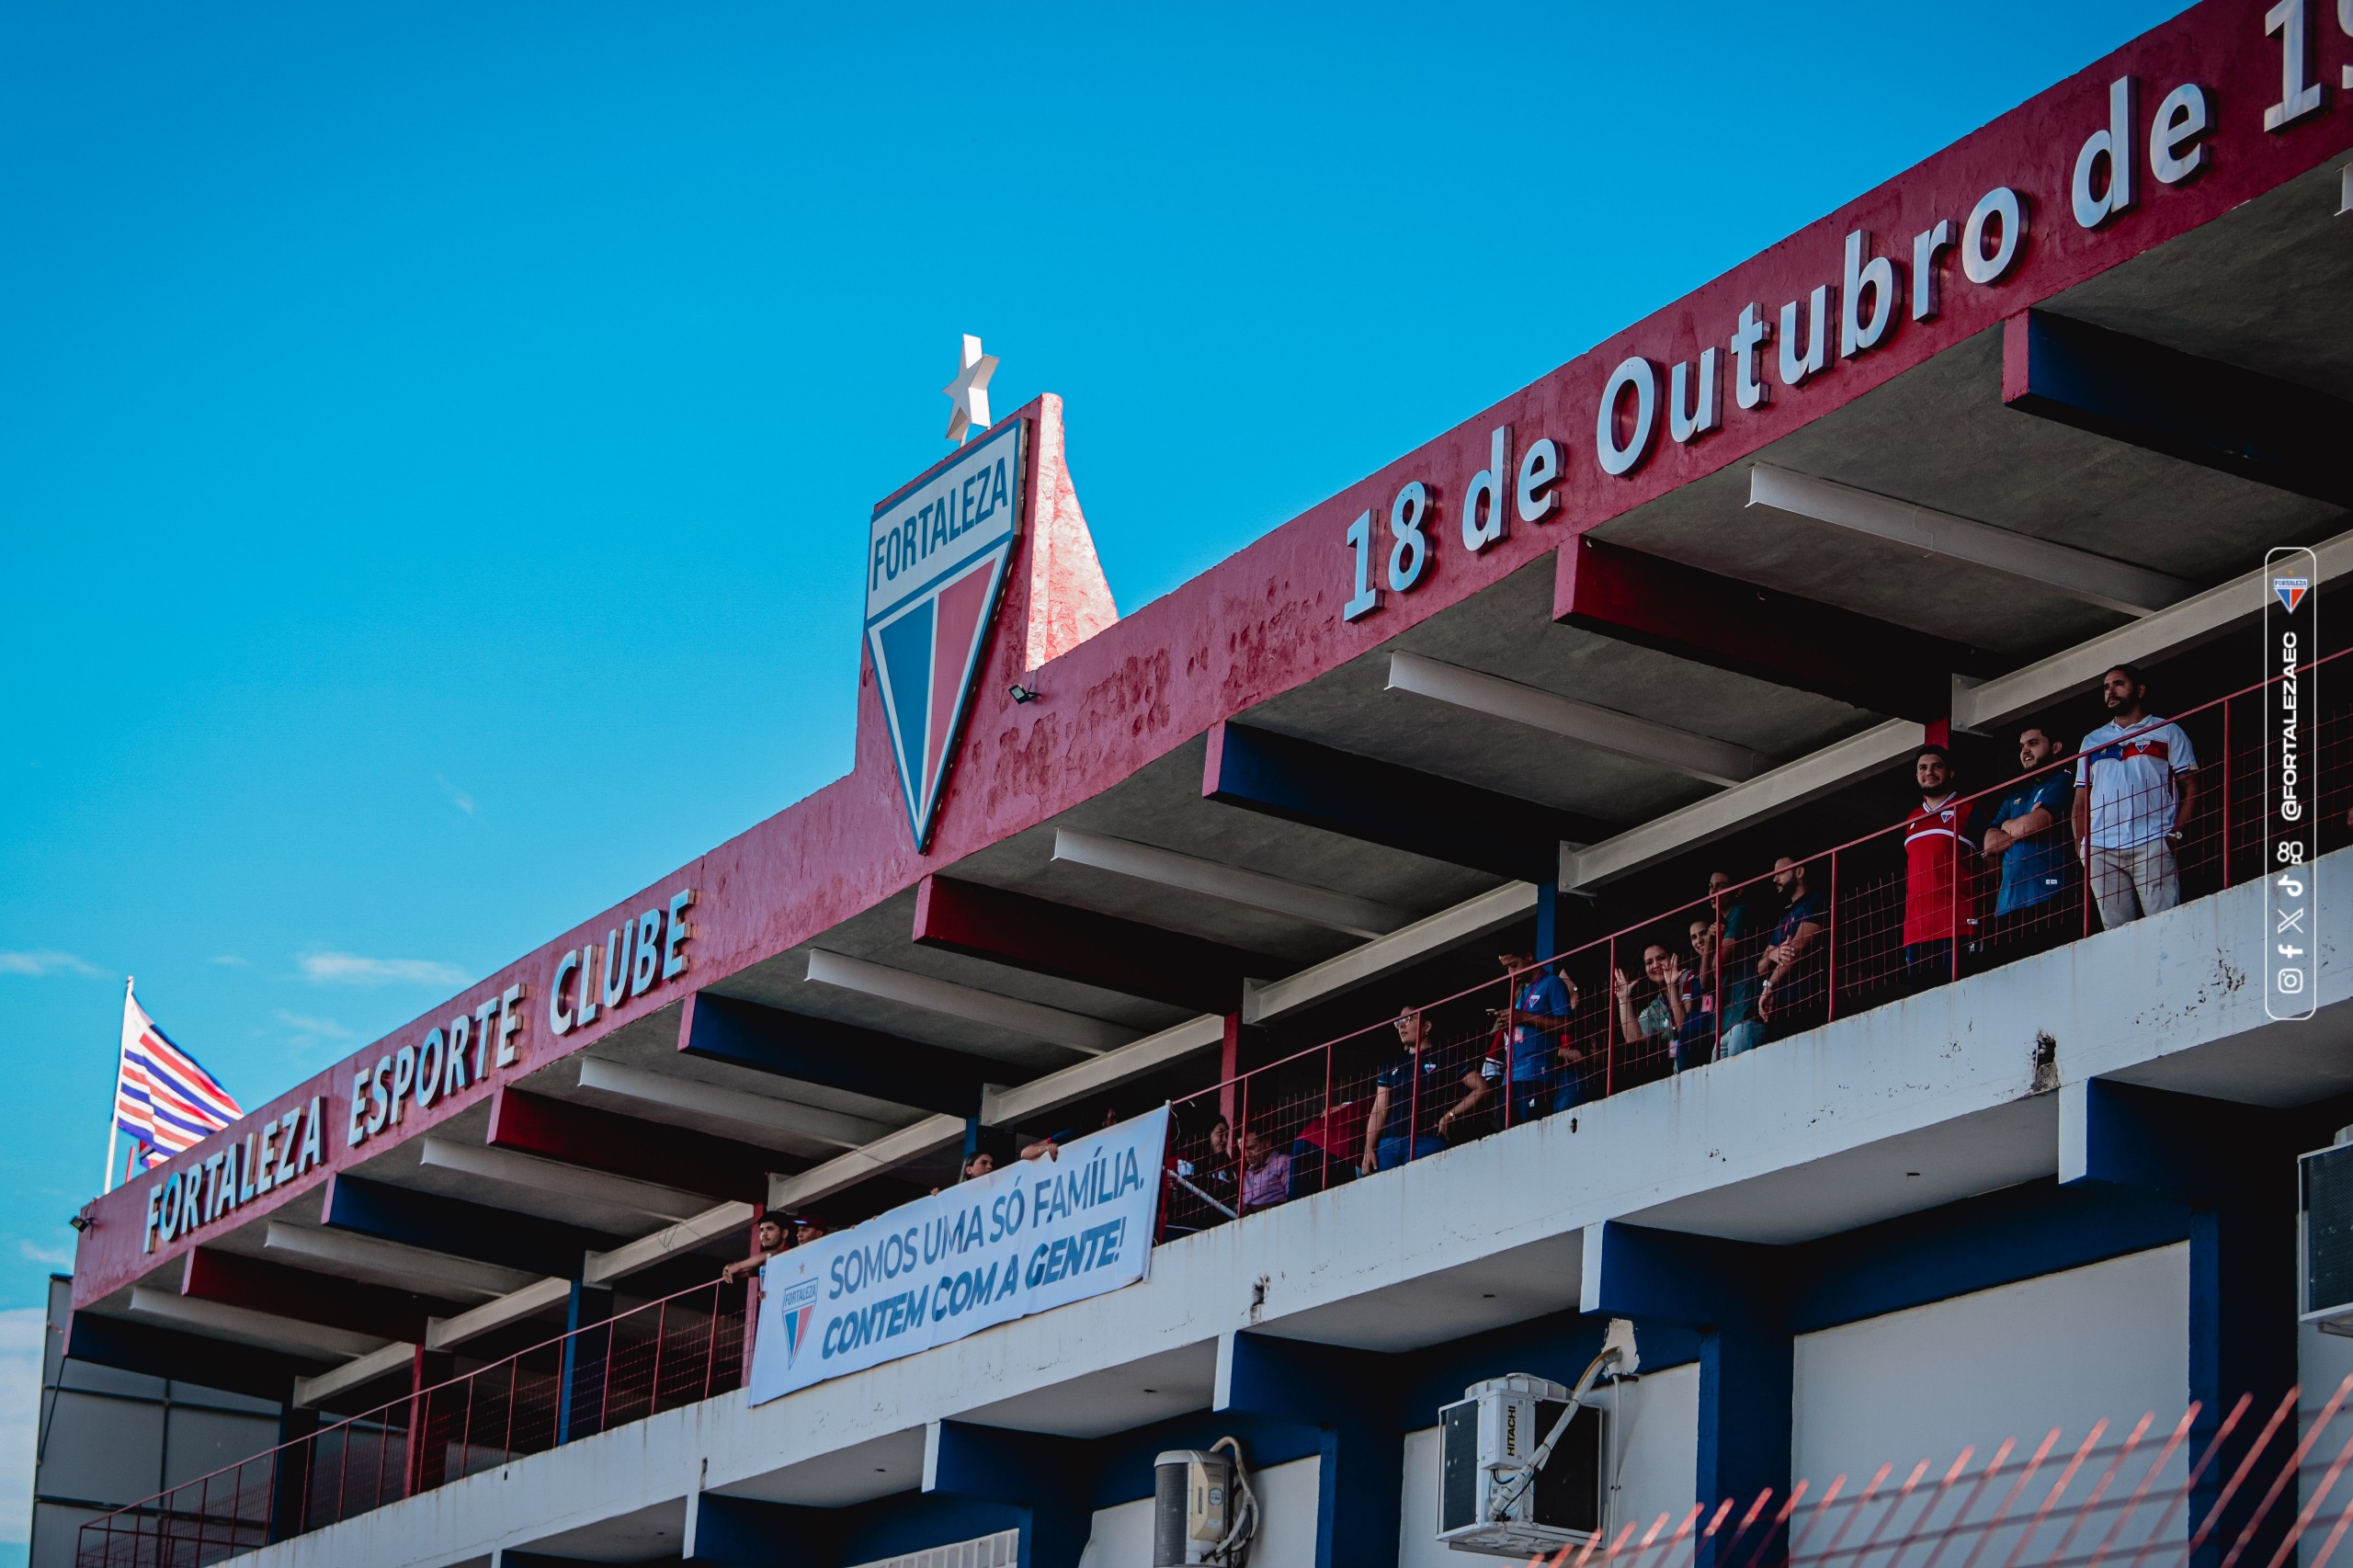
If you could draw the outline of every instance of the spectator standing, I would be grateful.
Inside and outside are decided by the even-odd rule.
[[[1643,982],[1639,983],[1620,970],[1612,970],[1620,1034],[1639,1062],[1672,1061],[1686,1015],[1685,973],[1677,958],[1664,943],[1651,943],[1643,950]]]
[[[766,1263],[787,1249],[787,1217],[779,1210],[768,1210],[762,1213],[756,1226],[754,1250],[750,1256],[727,1264],[721,1274],[722,1282],[733,1283],[749,1274],[762,1270]]]
[[[1685,974],[1681,987],[1684,1003],[1683,1021],[1676,1038],[1674,1054],[1677,1072],[1701,1065],[1713,1059],[1718,1042],[1716,997],[1721,980],[1719,970],[1719,924],[1711,915],[1704,914],[1690,920],[1687,930],[1694,963]]]
[[[1760,982],[1756,1010],[1766,1025],[1764,1040],[1773,1041],[1817,1026],[1826,1020],[1828,1006],[1826,928],[1830,920],[1826,897],[1808,887],[1806,865],[1785,856],[1776,860],[1772,881],[1783,903],[1765,950],[1756,964]]]
[[[1415,1124],[1426,1097],[1434,1100],[1445,1068],[1429,1048],[1431,1027],[1426,1016],[1410,1007],[1400,1014],[1394,1024],[1403,1051],[1380,1070],[1367,1119],[1361,1170],[1368,1175],[1445,1150],[1449,1131],[1483,1104],[1501,1066],[1491,1055],[1467,1067],[1456,1076],[1461,1095],[1436,1118],[1434,1133],[1421,1133]],[[1403,1101],[1404,1118],[1395,1131],[1390,1131],[1390,1117]]]
[[[797,1247],[807,1245],[830,1234],[830,1226],[822,1217],[813,1212],[805,1211],[794,1218],[790,1246]]]
[[[2102,695],[2112,720],[2085,737],[2077,760],[2071,824],[2078,844],[2083,846],[2091,890],[2105,926],[2112,929],[2140,917],[2172,908],[2180,901],[2176,847],[2193,812],[2197,792],[2197,760],[2189,738],[2178,726],[2147,712],[2147,686],[2137,667],[2115,666],[2103,676]]]
[[[1506,951],[1497,958],[1512,988],[1507,1007],[1495,1011],[1506,1040],[1513,1120],[1528,1120],[1571,1107],[1581,1099],[1582,1079],[1577,1068],[1585,1053],[1570,1043],[1565,1025],[1579,1003],[1574,984],[1549,968],[1537,969],[1531,953]]]
[[[1266,1132],[1254,1125],[1245,1129],[1243,1137],[1243,1169],[1241,1180],[1241,1194],[1245,1211],[1278,1205],[1290,1198],[1292,1163],[1290,1155],[1275,1152]]]
[[[1957,945],[1973,936],[1977,921],[1972,898],[1970,858],[1974,857],[1972,805],[1959,795],[1950,757],[1941,747],[1928,746],[1915,755],[1915,771],[1923,801],[1904,824],[1906,882],[1903,938],[1906,979],[1914,992],[1941,983],[1957,976]]]
[[[2005,956],[2022,956],[2075,934],[2072,923],[2064,918],[2064,893],[2073,881],[2069,839],[2075,790],[2069,769],[2053,765],[2061,748],[2047,728],[2036,722],[2021,728],[2018,739],[2019,765],[2025,776],[1994,809],[1981,846],[1987,861],[1999,867],[1998,892],[1987,946],[1998,946]]]
[[[1756,1008],[1763,982],[1756,949],[1766,926],[1756,901],[1734,893],[1732,877],[1720,869],[1709,875],[1709,893],[1718,915],[1717,946],[1713,962],[1722,992],[1719,1028],[1721,1032],[1719,1054],[1726,1058],[1740,1053],[1762,1042],[1765,1023]]]

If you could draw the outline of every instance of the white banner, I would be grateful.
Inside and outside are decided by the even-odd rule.
[[[1138,1282],[1146,1277],[1153,1244],[1169,1114],[1165,1107],[1071,1143],[1052,1161],[1024,1162],[898,1208],[848,1230],[782,1254],[767,1264],[748,1398],[754,1405],[831,1378],[959,1339],[982,1329]]]

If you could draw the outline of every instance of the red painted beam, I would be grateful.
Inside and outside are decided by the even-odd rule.
[[[1927,722],[1949,716],[1951,674],[1993,674],[1985,656],[1975,649],[1863,615],[1586,537],[1563,545],[1558,558],[1554,617],[1561,622],[1707,665],[1839,699],[1869,710]]]
[[[502,1086],[494,1095],[486,1144],[725,1199],[765,1203],[768,1172],[804,1169],[808,1162],[775,1151],[689,1130]]]
[[[422,1341],[427,1317],[454,1315],[464,1309],[460,1305],[402,1290],[369,1285],[265,1260],[199,1247],[184,1256],[180,1287],[181,1295],[395,1340]]]
[[[913,932],[915,943],[1201,1012],[1224,1013],[1239,1007],[1245,975],[1275,976],[1290,966],[1250,951],[1010,891],[931,875],[919,884]]]
[[[2345,457],[2353,423],[2353,404],[2320,391],[2040,310],[2019,312],[2004,323],[2004,401],[2006,406],[2196,464],[2341,506],[2353,506],[2353,464]]]

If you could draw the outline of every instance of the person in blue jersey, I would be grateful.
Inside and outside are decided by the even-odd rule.
[[[1393,1023],[1403,1050],[1379,1071],[1366,1127],[1360,1170],[1368,1176],[1447,1149],[1450,1132],[1485,1101],[1503,1064],[1488,1055],[1451,1074],[1431,1045],[1431,1026],[1426,1015],[1410,1007],[1401,1013]],[[1440,1109],[1450,1075],[1461,1092]]]
[[[2054,765],[2062,745],[2044,725],[2030,722],[2018,733],[2018,758],[2023,776],[1993,810],[1981,844],[1987,862],[1999,868],[1999,885],[1988,942],[2004,958],[2022,956],[2079,933],[2077,920],[2067,918],[2075,862],[2070,846],[2074,788],[2070,769]]]
[[[1571,1108],[1582,1098],[1583,1082],[1579,1066],[1586,1053],[1570,1041],[1566,1024],[1579,1004],[1575,983],[1548,967],[1537,969],[1532,953],[1506,951],[1497,956],[1512,991],[1507,1007],[1491,1010],[1504,1040],[1511,1120],[1515,1123]]]

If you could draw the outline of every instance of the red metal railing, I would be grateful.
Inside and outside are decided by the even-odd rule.
[[[652,1301],[324,1427],[238,1463],[87,1522],[79,1531],[76,1568],[199,1568],[345,1519],[503,1463],[740,1387],[745,1369],[746,1287],[713,1282]]]
[[[2268,680],[2114,739],[2097,789],[2036,790],[2052,780],[2071,785],[2081,759],[2072,749],[1994,788],[1949,797],[1938,808],[1692,902],[1400,1015],[1245,1073],[1176,1102],[1163,1238],[1177,1236],[1525,1121],[1553,1114],[2004,963],[2256,875],[2269,812],[2262,715]],[[2309,727],[2307,786],[2325,849],[2342,841],[2353,791],[2353,712],[2339,710]],[[2186,743],[2200,766],[2185,776],[2174,771]],[[2018,830],[2007,846],[1986,831],[2006,822]],[[2029,834],[2038,807],[2054,819]]]

